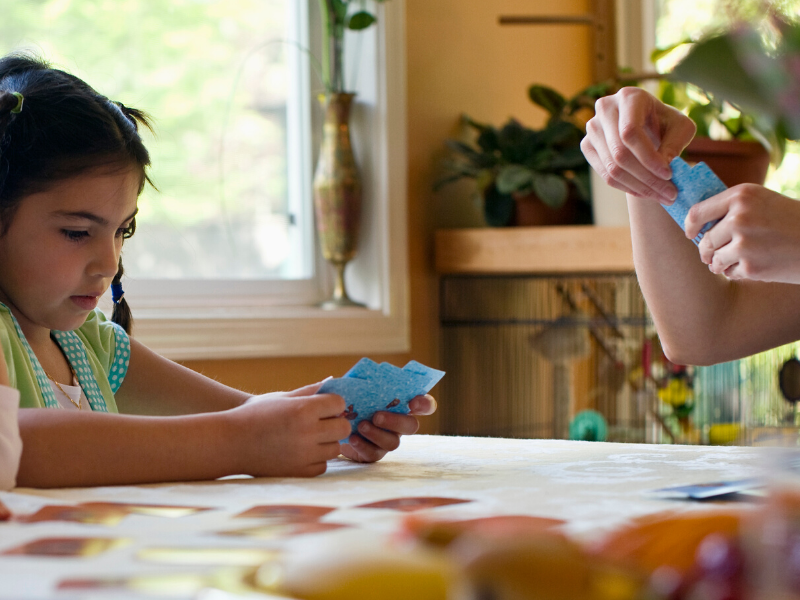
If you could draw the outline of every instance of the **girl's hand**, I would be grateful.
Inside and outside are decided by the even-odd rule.
[[[327,462],[340,454],[339,441],[350,433],[350,423],[342,416],[345,406],[343,399],[335,394],[314,394],[322,383],[317,383],[289,392],[272,393],[251,398],[239,407],[227,411],[227,419],[233,426],[231,434],[231,451],[238,461],[238,472],[259,477],[313,477],[325,472]]]
[[[350,459],[359,462],[374,462],[379,460],[389,452],[397,449],[400,444],[400,436],[414,434],[419,429],[419,423],[414,415],[429,415],[434,413],[437,407],[435,399],[430,394],[413,398],[409,403],[410,413],[406,415],[389,412],[378,412],[373,417],[372,422],[362,421],[358,426],[358,434],[349,435],[348,444],[341,444],[341,454]]]
[[[672,204],[678,192],[669,180],[672,176],[669,164],[690,142],[696,130],[694,123],[679,111],[663,103],[642,89],[631,87],[625,87],[615,94],[601,98],[595,104],[596,115],[586,123],[587,134],[582,141],[581,148],[589,163],[609,185],[635,196],[655,199],[663,204]]]
[[[800,284],[800,202],[754,184],[742,184],[731,188],[692,207],[685,221],[686,237],[695,237],[706,222],[721,219],[704,236],[699,245],[701,259],[713,273],[723,274],[730,279],[739,280],[745,279],[772,282]]]
[[[11,515],[11,513],[9,509],[1,502],[0,503],[0,521],[4,521],[10,519]]]

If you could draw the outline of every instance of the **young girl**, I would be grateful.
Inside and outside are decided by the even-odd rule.
[[[19,422],[23,451],[16,483],[27,487],[72,486],[206,479],[240,473],[258,476],[312,476],[324,473],[327,461],[341,454],[356,461],[375,461],[399,445],[399,435],[414,433],[418,426],[415,416],[380,412],[343,446],[337,442],[349,435],[349,422],[341,416],[346,406],[340,396],[316,393],[319,383],[295,390],[254,397],[221,384],[155,354],[127,334],[131,318],[120,286],[122,241],[134,234],[138,197],[147,181],[148,154],[136,129],[148,123],[142,113],[101,96],[81,80],[27,56],[8,56],[0,61],[0,343],[11,386],[21,392]],[[96,310],[97,301],[111,284],[115,306],[111,322]],[[426,395],[411,401],[412,414],[431,414],[436,402]]]
[[[598,100],[595,117],[588,122],[582,149],[589,162],[610,185],[627,192],[635,263],[638,278],[668,358],[678,364],[707,365],[736,359],[800,339],[800,211],[800,202],[754,184],[737,185],[692,207],[686,220],[684,234],[658,203],[672,204],[678,192],[670,180],[669,162],[687,146],[696,132],[693,121],[639,88],[624,88],[615,95]],[[706,233],[697,249],[691,241],[706,223],[718,219],[718,223]]]

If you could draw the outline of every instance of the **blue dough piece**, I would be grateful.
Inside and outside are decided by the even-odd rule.
[[[403,370],[422,375],[426,377],[426,382],[424,386],[424,394],[427,394],[444,376],[446,372],[428,367],[414,360],[412,360],[403,367]]]
[[[684,223],[689,211],[693,205],[718,194],[727,189],[725,185],[704,162],[700,162],[693,166],[689,166],[682,158],[676,157],[670,164],[673,173],[672,182],[679,192],[673,205],[663,207],[684,231]],[[717,223],[717,220],[705,224],[698,235],[692,241],[697,245],[707,231]]]

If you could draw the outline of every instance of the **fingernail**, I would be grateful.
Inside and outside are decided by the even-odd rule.
[[[373,423],[377,426],[381,426],[385,425],[386,418],[385,416],[381,414],[377,414],[373,419]]]
[[[333,376],[329,376],[327,377],[321,381],[323,382],[323,383],[329,380],[333,379]]]
[[[370,425],[367,421],[363,421],[357,426],[358,430],[364,433],[368,432],[370,429]]]

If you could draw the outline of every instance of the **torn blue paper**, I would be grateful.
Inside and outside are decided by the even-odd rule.
[[[688,165],[683,159],[677,157],[670,162],[673,175],[671,180],[678,190],[678,195],[673,205],[663,207],[685,232],[685,220],[692,206],[724,191],[728,188],[705,163],[700,162],[693,166]],[[715,220],[704,225],[700,232],[692,241],[697,245],[703,236],[717,221]]]
[[[415,397],[428,393],[443,376],[445,372],[430,368],[415,361],[411,361],[402,369],[388,363],[379,364],[367,358],[363,358],[342,378],[328,380],[321,387],[317,393],[333,393],[342,396],[346,404],[345,416],[351,423],[354,434],[359,423],[364,420],[370,421],[376,412],[385,411],[405,414],[409,412],[408,404]]]

